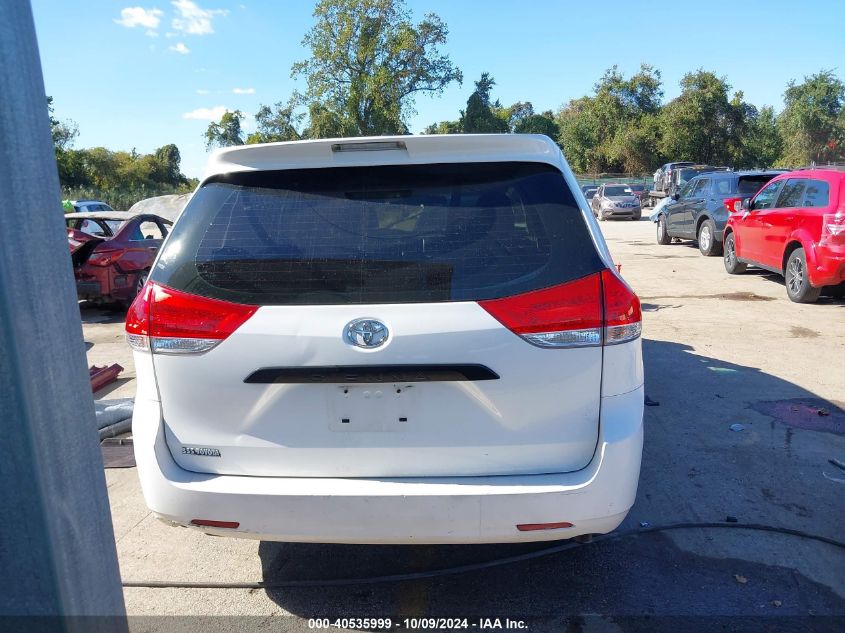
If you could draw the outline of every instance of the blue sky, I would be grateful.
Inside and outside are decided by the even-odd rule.
[[[497,83],[492,96],[505,104],[530,100],[537,110],[553,109],[588,92],[604,70],[616,63],[628,75],[644,61],[662,70],[666,100],[677,96],[683,73],[701,67],[722,75],[753,104],[781,107],[785,83],[828,67],[845,77],[845,58],[839,33],[845,24],[845,2],[815,0],[804,13],[794,2],[666,2],[616,2],[407,0],[415,19],[430,11],[439,14],[451,30],[446,50],[465,75],[464,86],[453,85],[440,97],[418,97],[410,129],[419,133],[428,123],[457,117],[481,71],[490,71]],[[253,114],[260,104],[286,100],[297,84],[289,77],[290,66],[308,56],[300,41],[313,22],[313,2],[305,0],[93,0],[79,3],[65,0],[32,0],[47,94],[54,95],[57,118],[77,121],[80,131],[76,147],[101,146],[146,152],[173,141],[181,149],[183,171],[190,176],[200,176],[207,156],[202,135],[212,115],[217,119],[225,107]],[[646,29],[656,21],[666,24],[658,36]]]

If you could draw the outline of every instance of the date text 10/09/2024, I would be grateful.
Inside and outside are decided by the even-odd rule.
[[[468,630],[474,629],[481,630],[526,630],[529,626],[522,620],[503,618],[407,618],[396,620],[389,618],[321,618],[308,620],[308,628],[313,629],[355,629],[378,630],[404,629],[413,630],[440,630],[445,629]]]

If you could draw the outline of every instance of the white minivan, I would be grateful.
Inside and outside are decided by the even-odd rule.
[[[558,146],[541,135],[436,135],[321,140],[244,146],[215,151],[200,185],[165,242],[145,286],[128,313],[126,327],[138,374],[133,429],[137,469],[148,507],[163,520],[217,535],[284,541],[355,543],[471,543],[552,540],[615,530],[634,503],[642,453],[643,380],[640,306],[637,297],[617,273],[597,225]]]

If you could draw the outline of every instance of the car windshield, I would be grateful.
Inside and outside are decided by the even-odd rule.
[[[645,186],[643,185],[630,185],[629,187],[632,191],[636,192],[640,192],[645,190]]]
[[[629,187],[625,186],[609,186],[605,188],[604,193],[605,196],[627,196],[632,195],[632,191]]]

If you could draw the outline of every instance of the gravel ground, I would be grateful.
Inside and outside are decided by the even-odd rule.
[[[704,258],[692,244],[656,245],[652,222],[602,222],[615,261],[643,301],[646,395],[660,406],[645,407],[646,440],[638,499],[621,530],[676,522],[723,521],[730,514],[742,522],[787,527],[842,539],[844,485],[824,476],[845,477],[828,459],[845,460],[845,301],[824,298],[815,306],[789,303],[781,280],[772,274],[752,271],[742,276],[728,277],[719,258]],[[326,589],[247,590],[125,589],[127,609],[132,616],[195,615],[242,616],[201,620],[133,617],[131,630],[307,630],[309,618],[330,617],[468,617],[468,628],[485,628],[483,618],[521,619],[531,631],[835,630],[845,613],[845,552],[817,542],[766,532],[700,529],[650,534],[590,545],[527,562],[432,580]],[[189,530],[168,527],[152,518],[144,505],[134,468],[106,472],[123,579],[243,581],[354,577],[433,569],[531,551],[544,545],[424,546],[405,547],[281,544],[214,538]],[[122,341],[120,314],[82,308],[89,363],[120,362],[126,369],[123,381],[96,396],[114,398],[133,394],[131,357]]]

